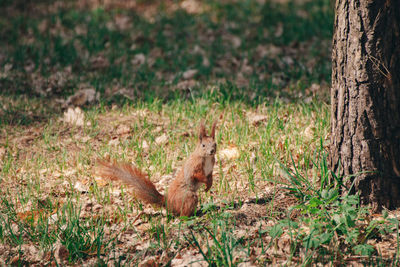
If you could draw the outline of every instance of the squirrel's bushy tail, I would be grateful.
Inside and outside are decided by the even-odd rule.
[[[133,187],[135,195],[138,199],[150,204],[154,204],[160,206],[164,206],[164,196],[159,193],[154,185],[145,174],[135,167],[130,164],[126,163],[115,163],[108,162],[104,160],[98,160],[97,163],[98,163],[97,174],[104,178],[107,178],[113,180],[117,180],[119,179],[129,184]]]

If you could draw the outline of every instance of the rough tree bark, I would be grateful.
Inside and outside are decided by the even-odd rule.
[[[330,162],[332,169],[344,177],[350,175],[357,174],[346,181],[347,189],[354,182],[353,192],[359,192],[363,204],[371,203],[374,210],[379,210],[383,207],[391,208],[400,207],[400,0],[336,0],[335,28],[332,51],[331,128]]]

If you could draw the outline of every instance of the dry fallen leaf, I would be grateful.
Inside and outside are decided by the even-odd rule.
[[[166,144],[168,141],[168,137],[164,132],[164,134],[160,136],[155,139],[156,144],[161,145]]]
[[[234,159],[238,158],[240,155],[239,151],[236,145],[231,144],[226,148],[222,150],[220,150],[218,154],[220,158],[227,159],[231,160]]]
[[[39,251],[34,245],[30,244],[23,244],[22,243],[21,248],[22,253],[23,251],[24,259],[30,263],[34,263],[38,262],[42,259],[43,255],[43,252]]]
[[[198,70],[194,69],[190,69],[190,70],[185,71],[182,76],[185,80],[187,80],[191,79],[197,74]]]
[[[6,78],[8,77],[13,66],[13,65],[8,63],[4,65],[3,70],[4,71],[0,71],[0,78]]]
[[[258,114],[250,113],[251,114],[247,114],[249,115],[247,116],[250,123],[255,126],[259,125],[260,123],[268,120],[268,116],[262,114]]]
[[[310,94],[310,93],[314,96],[321,92],[322,89],[320,84],[313,83],[307,90],[306,88],[306,93]]]
[[[43,34],[46,30],[47,32],[48,26],[48,20],[44,19],[37,25],[37,27],[38,29],[41,34]]]
[[[117,198],[121,196],[122,191],[120,189],[114,188],[113,188],[111,192],[112,195]]]
[[[149,146],[146,140],[143,140],[142,143],[142,148],[144,152],[148,152],[149,150]]]
[[[206,6],[206,5],[203,1],[189,0],[185,0],[180,3],[180,7],[188,13],[191,14],[198,14],[203,12]]]
[[[314,135],[315,127],[313,125],[309,125],[305,130],[304,128],[303,134],[303,138],[304,136],[307,141],[311,141],[313,139]]]
[[[242,72],[238,72],[240,73],[237,73],[236,78],[236,85],[239,87],[247,87],[249,84],[249,80],[244,76]]]
[[[33,72],[35,68],[35,64],[31,61],[27,61],[25,64],[24,69],[27,73],[31,73]]]
[[[210,62],[207,56],[203,56],[202,65],[205,67],[209,67],[210,66]]]
[[[241,70],[242,73],[248,75],[252,74],[253,72],[253,68],[249,63],[247,59],[244,59],[242,63]]]
[[[241,38],[235,35],[229,34],[225,34],[224,33],[223,38],[226,42],[229,42],[232,46],[233,48],[238,49],[241,45],[242,43]]]
[[[94,176],[94,180],[96,181],[97,186],[102,187],[103,187],[109,184],[109,181],[96,176],[95,178]]]
[[[121,141],[117,138],[114,138],[112,139],[108,142],[109,147],[110,146],[117,146],[120,142]]]
[[[119,30],[123,30],[121,31],[128,30],[131,26],[131,22],[130,17],[123,15],[119,15],[115,17],[115,24]]]
[[[91,66],[91,67],[93,70],[97,70],[107,68],[110,66],[109,60],[102,55],[98,55],[98,56],[93,58],[90,60]]]
[[[74,186],[74,189],[82,193],[84,193],[88,192],[88,188],[84,185],[78,181],[77,181]]]
[[[236,49],[240,47],[242,42],[241,41],[240,37],[236,36],[232,36],[231,40],[232,44],[232,46]]]
[[[4,158],[3,157],[6,153],[6,149],[4,147],[0,147],[0,159]]]
[[[153,130],[151,131],[154,133],[158,133],[162,131],[163,127],[159,126],[158,126]]]
[[[83,126],[84,124],[84,114],[80,108],[78,107],[77,107],[74,109],[70,107],[64,114],[63,121],[66,123],[78,126]]]
[[[310,97],[306,97],[303,101],[305,102],[303,103],[309,104],[313,101],[313,97],[312,96],[308,96]]]
[[[138,267],[157,267],[160,265],[157,262],[155,257],[154,256],[150,256],[152,257],[147,258],[139,263]]]
[[[48,219],[49,226],[50,225],[51,225],[57,222],[58,221],[58,217],[57,213],[55,213],[51,215]]]
[[[294,62],[295,62],[293,58],[289,56],[285,56],[282,58],[282,62],[284,63],[288,66],[293,66]]]
[[[90,104],[94,102],[99,100],[100,94],[93,89],[91,88],[87,88],[89,89],[84,89],[78,90],[75,94],[71,96],[66,100],[64,105],[67,106],[71,105],[74,106],[82,106],[86,104]]]
[[[131,64],[134,65],[141,65],[145,63],[146,59],[145,55],[142,53],[138,53],[140,54],[135,55],[133,59],[131,60]]]
[[[131,130],[130,127],[124,124],[120,124],[122,125],[119,125],[116,131],[117,134],[120,135],[124,135],[129,134]]]
[[[277,27],[274,34],[276,38],[277,36],[277,38],[281,37],[284,31],[283,23],[278,23]]]
[[[188,80],[185,80],[178,83],[177,86],[178,89],[185,90],[189,88],[191,88],[195,86],[196,86],[196,81],[192,79]]]
[[[134,100],[135,98],[135,96],[134,89],[130,88],[131,89],[124,88],[122,88],[118,90],[113,93],[113,95],[121,95],[131,100]]]
[[[200,254],[194,254],[194,252],[189,250],[184,254],[176,257],[171,261],[171,265],[173,266],[180,267],[193,266],[191,267],[197,266],[195,267],[209,266],[207,262],[205,261],[203,256]]]
[[[239,230],[235,230],[234,233],[235,237],[239,238],[246,237],[249,233],[248,234],[248,229],[237,229]],[[242,206],[246,205],[248,204],[245,204]]]
[[[77,35],[86,36],[87,34],[88,29],[87,29],[86,25],[82,24],[78,24],[80,25],[76,25],[74,29],[74,30]]]

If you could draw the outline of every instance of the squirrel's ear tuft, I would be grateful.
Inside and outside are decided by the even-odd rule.
[[[215,138],[215,130],[217,122],[217,121],[216,119],[212,125],[211,134],[211,136],[214,140]]]
[[[205,137],[206,136],[206,132],[204,122],[204,121],[203,119],[200,123],[199,139],[202,140],[204,136]]]

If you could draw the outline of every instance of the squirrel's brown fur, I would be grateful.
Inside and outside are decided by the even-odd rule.
[[[205,126],[201,123],[200,128],[199,141],[195,150],[189,157],[184,164],[182,168],[177,174],[175,179],[170,186],[165,197],[158,192],[154,185],[145,174],[135,167],[127,163],[112,163],[99,159],[97,171],[100,176],[113,180],[119,179],[131,185],[137,198],[145,202],[159,206],[166,206],[167,210],[178,216],[193,216],[198,202],[197,192],[203,182],[206,186],[206,192],[212,187],[212,173],[215,160],[216,147],[215,138],[215,130],[216,122],[213,123],[210,137],[206,135]]]

